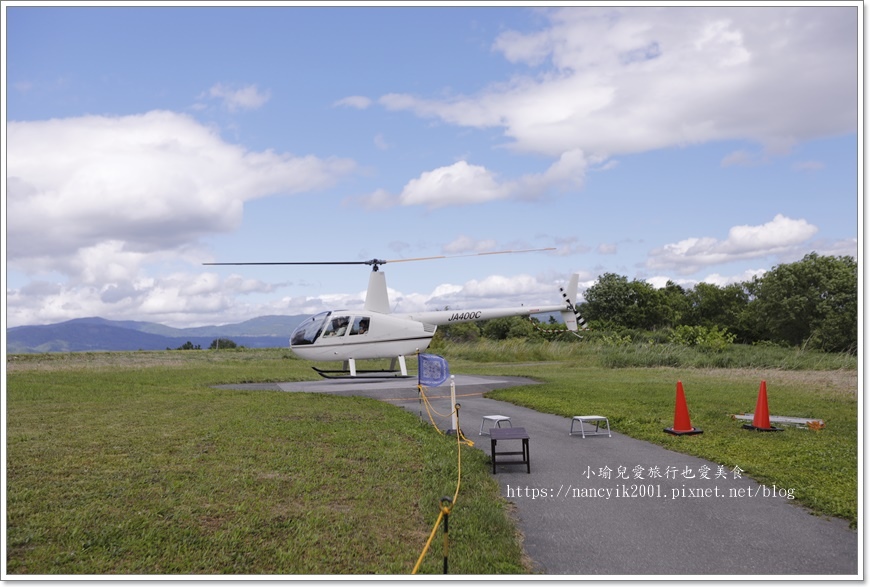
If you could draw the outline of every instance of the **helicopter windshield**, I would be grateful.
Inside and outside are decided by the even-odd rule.
[[[291,346],[296,345],[304,345],[313,344],[321,332],[324,324],[331,312],[326,311],[305,320],[293,331],[290,341]]]

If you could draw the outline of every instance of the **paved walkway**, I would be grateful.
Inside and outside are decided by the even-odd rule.
[[[858,578],[858,536],[844,521],[815,516],[788,499],[788,491],[799,494],[801,487],[763,486],[744,476],[735,479],[733,468],[740,463],[714,463],[678,453],[613,432],[612,437],[569,435],[571,420],[482,397],[488,390],[533,382],[519,378],[455,376],[461,430],[480,449],[490,453],[489,437],[477,435],[483,415],[510,415],[513,426],[525,427],[530,436],[531,473],[527,475],[525,466],[499,466],[496,475],[504,496],[515,504],[526,552],[534,562],[535,572],[548,574],[629,576],[646,575],[691,575],[708,576],[787,575]],[[271,389],[368,396],[393,403],[416,413],[421,411],[414,379],[363,382],[340,380],[271,384]],[[435,408],[443,414],[450,410],[449,384],[427,391]],[[448,418],[438,423],[443,430],[451,427]],[[650,469],[657,470],[661,476],[651,476]]]

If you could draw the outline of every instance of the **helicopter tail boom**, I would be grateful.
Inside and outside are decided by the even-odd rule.
[[[574,303],[577,293],[579,275],[573,274],[566,288],[560,288],[564,302],[563,305],[542,306],[538,307],[530,306],[507,308],[495,308],[458,311],[439,311],[414,313],[404,316],[410,319],[438,326],[461,322],[480,321],[513,316],[529,316],[536,314],[556,312],[560,313],[569,331],[575,332],[579,329],[586,329],[585,321],[576,310]]]
[[[529,316],[533,314],[552,312],[560,312],[565,310],[564,306],[542,306],[538,307],[528,306],[523,307],[478,309],[466,310],[421,312],[404,315],[403,317],[416,321],[438,326],[447,325],[454,323],[480,321],[513,316]]]

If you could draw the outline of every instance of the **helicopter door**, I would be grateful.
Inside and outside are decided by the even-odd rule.
[[[370,317],[358,317],[360,316],[354,318],[353,324],[350,331],[349,335],[358,335],[365,334],[369,331]]]
[[[329,321],[324,330],[321,338],[340,337],[345,335],[350,324],[350,316],[338,316]]]

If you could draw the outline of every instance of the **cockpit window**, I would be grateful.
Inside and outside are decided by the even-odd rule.
[[[370,319],[369,317],[355,317],[351,328],[350,335],[364,334],[368,332]]]
[[[344,336],[350,324],[350,316],[338,316],[329,321],[323,332],[323,338]]]
[[[291,336],[290,345],[304,345],[313,344],[321,332],[324,323],[332,312],[327,311],[316,315],[303,321],[294,331]]]

